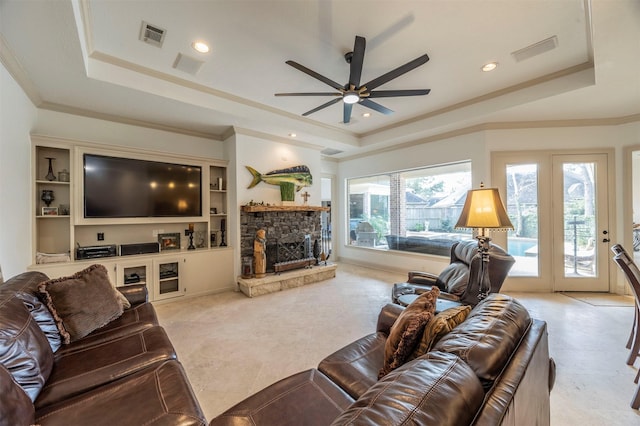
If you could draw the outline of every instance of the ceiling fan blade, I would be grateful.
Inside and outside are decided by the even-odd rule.
[[[426,95],[430,93],[430,89],[416,89],[414,90],[392,90],[374,91],[370,92],[368,98],[394,97],[409,96],[415,96]]]
[[[293,67],[330,86],[338,90],[342,90],[345,88],[341,85],[334,81],[315,72],[304,66],[294,61],[289,60],[285,63]]]
[[[311,92],[307,93],[276,93],[275,96],[342,96],[342,93],[338,92]]]
[[[361,86],[366,87],[369,91],[374,89],[412,70],[417,67],[422,65],[427,62],[429,58],[427,54],[425,54],[383,75],[374,79],[367,83]]]
[[[357,35],[355,39],[353,53],[351,57],[350,68],[349,85],[355,88],[359,86],[362,72],[366,42],[365,38],[358,36]]]
[[[302,114],[302,116],[307,116],[318,111],[334,104],[341,101],[343,99],[341,98],[337,98],[330,101]]]
[[[350,122],[351,115],[353,104],[344,103],[343,116],[343,122],[346,124]]]
[[[363,99],[358,103],[364,106],[384,114],[389,115],[393,113],[393,111],[377,103],[367,99]]]

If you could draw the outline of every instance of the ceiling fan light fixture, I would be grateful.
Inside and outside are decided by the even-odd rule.
[[[491,62],[484,64],[481,68],[483,72],[489,72],[494,70],[497,68],[498,64],[497,62]]]
[[[358,102],[360,99],[358,92],[352,91],[348,91],[343,95],[343,99],[344,103],[350,104],[354,104]]]

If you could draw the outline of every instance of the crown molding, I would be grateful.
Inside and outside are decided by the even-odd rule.
[[[221,135],[190,130],[178,127],[171,126],[140,120],[133,119],[122,116],[97,112],[90,110],[73,107],[65,105],[47,102],[44,102],[37,107],[41,109],[68,114],[96,119],[129,125],[180,134],[218,141],[222,141]]]
[[[424,138],[420,138],[412,141],[365,152],[365,153],[342,157],[336,160],[339,162],[356,159],[424,144],[484,131],[497,130],[535,129],[552,128],[586,127],[605,126],[615,126],[633,123],[640,122],[640,113],[626,116],[605,118],[587,119],[553,120],[528,121],[506,122],[491,122],[474,125],[437,134]]]
[[[22,89],[34,106],[38,107],[43,101],[38,90],[29,77],[27,72],[22,66],[13,52],[9,47],[2,33],[0,33],[0,61],[16,82]]]

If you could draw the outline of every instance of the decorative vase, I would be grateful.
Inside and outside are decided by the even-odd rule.
[[[56,158],[50,157],[45,157],[48,161],[48,172],[46,176],[45,177],[47,180],[52,181],[56,180],[56,177],[54,173],[53,174],[52,161]]]
[[[55,199],[54,195],[53,190],[43,190],[42,192],[41,199],[46,205],[48,208],[51,204]]]

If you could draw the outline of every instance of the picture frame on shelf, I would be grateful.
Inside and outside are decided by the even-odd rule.
[[[42,207],[42,216],[57,216],[58,214],[58,208],[56,207]]]
[[[160,246],[160,251],[173,250],[180,250],[180,233],[165,233],[163,234],[158,234],[158,242]]]

